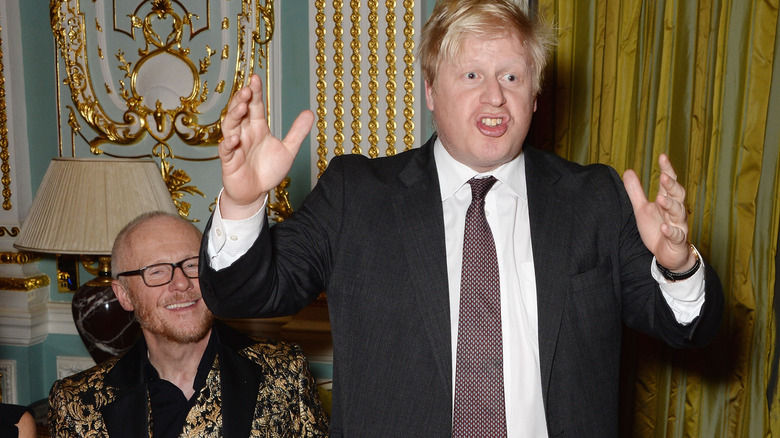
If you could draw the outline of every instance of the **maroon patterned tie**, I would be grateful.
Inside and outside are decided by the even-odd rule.
[[[491,176],[486,178],[469,180],[472,190],[472,200],[466,214],[460,298],[453,424],[453,437],[506,437],[506,417],[505,413],[499,275],[495,244],[484,210],[484,196],[497,180]]]

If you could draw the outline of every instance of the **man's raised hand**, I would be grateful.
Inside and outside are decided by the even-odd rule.
[[[288,173],[304,139],[311,129],[314,119],[313,113],[308,110],[303,111],[296,119],[285,138],[281,141],[271,134],[266,117],[266,111],[263,101],[261,80],[257,75],[253,74],[248,85],[235,94],[228,105],[228,111],[222,123],[223,140],[219,144],[218,151],[222,166],[222,181],[224,190],[220,198],[220,211],[224,219],[242,219],[252,216],[262,207],[267,193],[278,185]]]
[[[659,157],[659,162],[661,173],[659,180],[659,190],[654,202],[649,202],[638,178],[633,170],[627,170],[623,175],[623,181],[633,207],[639,232],[644,244],[655,256],[659,264],[674,272],[684,272],[695,265],[695,257],[690,250],[687,237],[688,233],[687,216],[685,205],[685,189],[676,181],[677,177],[668,157],[662,153]]]

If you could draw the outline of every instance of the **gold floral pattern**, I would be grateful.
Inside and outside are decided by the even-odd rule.
[[[258,391],[251,431],[251,437],[325,437],[328,433],[328,419],[319,401],[315,383],[310,373],[304,356],[299,346],[278,341],[259,340],[253,344],[238,353],[259,365],[265,378]],[[118,389],[105,383],[105,377],[117,363],[118,359],[113,359],[85,371],[55,382],[50,393],[49,426],[52,437],[107,437],[107,430],[101,410],[117,398]],[[198,399],[188,415],[181,437],[222,437],[222,390],[218,354],[206,379],[206,384],[199,394],[195,395]],[[147,434],[151,437],[150,421],[147,417]]]

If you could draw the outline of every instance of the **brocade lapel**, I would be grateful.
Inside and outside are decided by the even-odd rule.
[[[220,343],[217,357],[219,361],[222,398],[223,436],[228,437],[249,437],[257,403],[258,390],[266,378],[262,373],[262,369],[259,365],[240,355],[236,352],[250,345],[249,339],[235,333],[229,328],[216,321],[214,327],[219,329]]]
[[[259,388],[265,377],[260,366],[236,352],[252,344],[250,340],[217,320],[214,324],[219,340],[217,356],[219,361],[221,382],[223,437],[246,437],[250,435]],[[148,437],[148,393],[140,369],[140,355],[146,352],[138,342],[124,357],[123,356],[106,376],[106,384],[117,388],[117,398],[101,410],[108,434],[111,438],[129,438]]]
[[[148,402],[147,387],[144,383],[140,368],[140,355],[145,353],[140,339],[116,364],[107,374],[105,380],[106,385],[116,388],[116,397],[114,401],[104,406],[101,410],[108,434],[111,438],[131,438],[148,437]]]
[[[433,136],[399,174],[399,178],[404,188],[392,196],[392,205],[399,234],[405,236],[403,243],[411,279],[420,293],[416,294],[419,305],[419,314],[423,329],[431,345],[431,352],[436,361],[443,386],[450,394],[452,377],[449,302],[444,229],[441,197],[437,173],[433,156],[433,145],[436,137]]]
[[[524,147],[530,224],[537,293],[539,343],[542,386],[545,409],[548,402],[548,392],[553,359],[557,343],[563,311],[567,294],[568,278],[561,273],[570,272],[569,266],[570,260],[565,254],[566,248],[570,247],[571,236],[569,232],[574,219],[567,193],[562,175],[556,167],[552,166],[547,157],[539,151],[532,148]]]

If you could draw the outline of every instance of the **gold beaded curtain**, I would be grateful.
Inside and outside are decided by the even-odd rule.
[[[365,154],[372,158],[389,155],[418,146],[420,118],[419,103],[416,97],[421,89],[419,75],[415,75],[415,41],[420,30],[420,6],[412,0],[325,1],[315,0],[310,8],[311,25],[316,53],[312,70],[315,74],[312,100],[316,115],[316,121],[312,134],[312,173],[319,176],[326,167],[330,158],[346,153]]]

